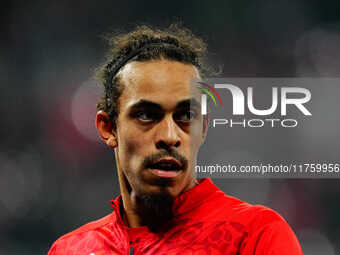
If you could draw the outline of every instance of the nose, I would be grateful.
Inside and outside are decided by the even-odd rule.
[[[159,149],[168,149],[173,147],[178,148],[181,144],[181,140],[179,134],[180,131],[178,126],[175,122],[171,116],[166,116],[163,120],[159,122],[157,126],[156,143],[156,148]]]

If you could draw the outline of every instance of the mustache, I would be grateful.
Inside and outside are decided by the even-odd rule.
[[[186,158],[176,151],[172,149],[170,149],[168,150],[153,154],[149,156],[145,157],[142,163],[142,167],[144,168],[148,168],[154,164],[161,159],[165,157],[171,157],[175,159],[181,163],[183,170],[187,169],[188,165],[188,161]]]

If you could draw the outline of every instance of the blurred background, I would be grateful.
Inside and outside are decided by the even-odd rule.
[[[340,77],[340,2],[327,0],[319,1],[308,0],[213,1],[88,1],[4,1],[0,8],[0,115],[0,255],[46,254],[49,248],[58,237],[89,221],[100,218],[111,212],[109,201],[119,195],[119,189],[112,151],[102,144],[97,137],[94,124],[96,101],[102,92],[92,78],[94,68],[104,61],[106,46],[100,35],[113,31],[128,31],[140,23],[163,27],[178,19],[209,44],[208,62],[216,67],[223,66],[223,76],[234,77]],[[228,194],[252,203],[263,204],[275,209],[285,217],[296,233],[306,254],[325,255],[340,254],[340,205],[338,201],[340,190],[340,180],[324,179],[215,179],[215,183]],[[332,147],[332,142],[339,139],[338,125],[309,134],[327,140],[329,146],[319,150],[320,155],[330,155],[339,160],[339,151]],[[228,139],[235,147],[234,154],[244,150],[236,145],[240,137],[230,135]],[[265,142],[257,145],[263,151],[267,141],[269,151],[272,140],[268,135]],[[328,120],[339,119],[337,104]],[[305,135],[304,130],[298,130],[292,138],[296,139]],[[322,94],[322,87],[319,92],[326,103],[330,94]],[[314,146],[319,144],[300,144],[298,148]],[[316,156],[309,154],[310,160]]]

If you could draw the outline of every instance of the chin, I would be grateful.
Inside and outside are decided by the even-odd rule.
[[[156,178],[152,175],[143,174],[140,179],[139,185],[134,186],[136,187],[141,186],[141,188],[136,190],[139,190],[138,194],[140,195],[165,194],[169,195],[172,197],[176,197],[185,190],[191,184],[188,182],[189,176],[185,173],[187,172],[182,172],[181,174],[174,178],[164,178],[156,177]]]
[[[157,196],[159,195],[170,196],[174,198],[181,192],[178,192],[178,187],[171,185],[148,185],[148,188],[144,189],[143,191],[138,194],[143,195],[153,195]]]

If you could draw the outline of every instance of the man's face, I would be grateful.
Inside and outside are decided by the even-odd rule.
[[[119,73],[123,87],[123,92],[119,99],[117,126],[115,133],[117,144],[115,153],[119,171],[123,171],[129,185],[137,195],[167,193],[174,197],[191,188],[195,185],[195,179],[194,166],[199,148],[204,139],[203,120],[200,110],[200,94],[198,89],[191,89],[191,80],[200,78],[195,66],[174,61],[158,60],[143,62],[132,62],[126,65]]]

